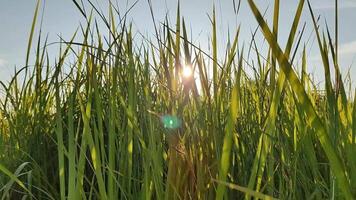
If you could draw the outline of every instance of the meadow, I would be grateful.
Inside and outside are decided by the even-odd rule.
[[[211,13],[211,30],[210,51],[202,49],[191,41],[178,4],[176,20],[173,25],[165,21],[157,24],[155,38],[149,38],[137,47],[130,23],[116,7],[111,5],[105,16],[93,6],[91,12],[83,10],[80,4],[74,4],[87,23],[74,30],[72,39],[59,41],[57,55],[53,61],[47,52],[48,40],[34,31],[38,26],[39,0],[35,11],[29,41],[25,66],[17,70],[9,83],[0,82],[5,95],[0,101],[0,199],[218,199],[356,199],[356,98],[352,99],[351,93],[341,74],[338,59],[338,36],[329,34],[331,30],[320,31],[318,18],[307,0],[300,0],[290,29],[286,46],[280,46],[277,39],[278,27],[279,0],[274,0],[272,25],[267,24],[262,12],[252,0],[246,0],[260,27],[255,31],[262,34],[269,48],[265,55],[259,51],[260,46],[251,33],[250,45],[243,45],[239,39],[240,26],[236,28],[224,52],[218,51],[217,26],[214,9]],[[305,50],[304,29],[300,21],[301,12],[308,12],[309,19],[313,22],[317,45],[323,62],[324,85],[320,89],[307,72],[308,55]],[[302,52],[302,62],[296,62],[296,52]],[[98,28],[97,19],[105,24],[106,29]],[[34,46],[36,56],[31,58],[31,50]],[[82,41],[74,40],[80,34]],[[249,62],[250,57],[254,57],[254,62]],[[33,44],[35,36],[38,42]],[[103,33],[110,34],[104,38]]]

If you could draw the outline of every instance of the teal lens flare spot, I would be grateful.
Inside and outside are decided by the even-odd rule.
[[[161,116],[161,122],[162,122],[164,127],[170,129],[176,129],[180,127],[181,125],[181,120],[176,116],[168,115],[165,115]]]

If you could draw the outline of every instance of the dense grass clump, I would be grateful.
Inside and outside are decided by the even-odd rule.
[[[185,24],[178,7],[175,27],[165,22],[156,28],[156,42],[148,40],[137,46],[130,25],[115,7],[110,7],[107,18],[93,8],[91,15],[76,4],[88,24],[80,27],[69,41],[61,40],[58,57],[52,62],[47,53],[47,40],[38,38],[35,61],[31,66],[28,52],[25,68],[18,70],[9,84],[1,84],[6,94],[0,101],[0,195],[3,199],[113,199],[269,199],[353,199],[356,194],[356,100],[349,99],[338,67],[337,46],[328,29],[325,34],[319,33],[318,23],[308,2],[300,0],[288,38],[288,43],[283,49],[277,42],[278,28],[279,0],[275,0],[273,27],[268,26],[253,0],[248,0],[249,5],[269,46],[268,55],[262,55],[252,35],[251,46],[242,46],[239,41],[239,27],[225,52],[218,52],[217,43],[215,13],[212,14],[212,30],[211,53],[199,48],[189,40]],[[325,71],[325,85],[322,93],[315,85],[307,72],[307,57],[302,39],[303,31],[297,36],[301,11],[310,12]],[[108,30],[101,30],[93,18],[97,11]],[[303,52],[302,64],[296,67],[295,52]],[[30,37],[29,50],[36,24],[38,3]],[[250,63],[247,55],[256,57],[255,62]],[[79,42],[74,39],[79,35],[84,39]],[[246,72],[247,68],[254,70],[253,75]],[[331,67],[336,75],[331,75]]]

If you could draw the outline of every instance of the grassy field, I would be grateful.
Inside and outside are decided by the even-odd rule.
[[[279,0],[274,0],[273,25],[269,27],[253,0],[248,0],[249,6],[269,47],[267,54],[263,56],[252,34],[251,46],[244,46],[239,40],[239,27],[235,32],[225,52],[218,52],[217,27],[214,10],[211,15],[211,52],[199,48],[188,39],[186,27],[178,6],[175,25],[164,22],[156,27],[156,37],[143,41],[141,46],[137,47],[129,21],[119,15],[117,8],[111,6],[106,18],[95,9],[86,13],[77,3],[78,12],[82,13],[88,23],[76,30],[72,40],[61,40],[56,60],[51,60],[47,52],[48,39],[35,35],[40,0],[35,11],[25,67],[18,70],[9,83],[0,82],[5,95],[0,101],[0,199],[220,199],[352,199],[356,197],[356,99],[351,99],[339,70],[337,36],[320,32],[317,18],[313,13],[308,1],[300,0],[294,18],[286,46],[282,47],[277,43],[279,7]],[[314,24],[314,32],[323,62],[325,84],[320,91],[307,72],[307,56],[303,39],[304,29],[300,24],[301,12],[309,12],[309,18]],[[295,59],[296,52],[303,52],[302,62],[297,66]],[[102,20],[107,30],[99,29],[96,20]],[[32,60],[30,50],[36,46],[36,55]],[[73,39],[79,35],[84,39],[79,42]],[[248,57],[254,57],[254,63],[248,62]],[[38,43],[32,44],[34,37],[38,37]],[[247,73],[246,69],[252,69],[254,73]]]

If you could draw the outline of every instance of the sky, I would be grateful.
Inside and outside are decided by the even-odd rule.
[[[256,28],[257,24],[247,4],[247,0],[242,0],[240,11],[236,16],[234,12],[232,0],[180,0],[181,14],[185,19],[191,38],[195,44],[199,45],[204,49],[209,47],[209,38],[211,31],[211,23],[208,16],[212,14],[213,4],[216,8],[218,32],[218,39],[221,51],[225,46],[228,38],[228,32],[232,35],[236,32],[237,26],[241,25],[240,40],[248,44],[251,38],[251,33]],[[19,69],[24,66],[27,46],[36,0],[0,0],[0,81],[6,82],[14,74],[15,68]],[[59,35],[63,38],[69,40],[79,25],[83,18],[71,0],[43,0],[39,18],[43,15],[42,34],[49,36],[49,42],[59,42]],[[356,10],[356,0],[341,0],[339,4],[339,58],[342,71],[345,75],[350,68],[351,79],[356,81],[356,39],[355,28]],[[138,2],[128,14],[128,19],[132,21],[134,30],[150,38],[154,38],[154,28],[147,0],[138,0]],[[305,21],[307,25],[304,41],[307,41],[309,34],[311,39],[308,45],[308,68],[322,83],[322,66],[315,39],[315,34],[311,34],[312,27],[310,14],[305,5],[299,28]],[[279,43],[284,47],[298,2],[298,0],[281,1],[280,14]],[[173,26],[175,21],[177,0],[152,0],[155,18],[157,22],[163,22],[167,15]],[[316,14],[321,16],[321,24],[325,29],[324,20],[326,20],[330,29],[334,31],[334,0],[310,0]],[[266,18],[271,22],[273,9],[273,0],[255,0],[261,11],[267,10]],[[121,11],[125,11],[137,0],[116,0]],[[91,0],[105,11],[107,0]],[[263,40],[259,31],[257,39],[258,44],[263,44],[266,49],[267,45]],[[34,57],[35,44],[30,55]],[[141,40],[138,33],[137,40]],[[221,56],[225,52],[220,51]]]

